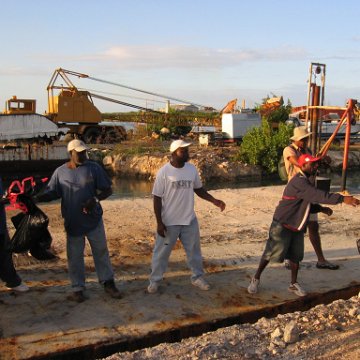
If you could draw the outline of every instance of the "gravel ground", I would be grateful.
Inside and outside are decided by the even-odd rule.
[[[235,325],[204,334],[198,337],[189,338],[176,343],[164,343],[151,348],[147,348],[133,352],[118,353],[106,358],[106,360],[121,360],[160,359],[174,360],[197,359],[201,360],[212,359],[323,359],[329,360],[346,359],[360,359],[360,292],[359,295],[346,300],[338,300],[328,305],[319,305],[308,311],[284,314],[271,319],[262,318],[253,324],[248,324]]]

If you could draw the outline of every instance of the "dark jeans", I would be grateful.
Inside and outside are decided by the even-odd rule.
[[[6,234],[0,234],[0,279],[5,282],[7,287],[15,287],[21,284],[21,278],[18,276],[13,264],[12,257],[12,253],[7,249],[6,244],[7,239],[8,235]]]

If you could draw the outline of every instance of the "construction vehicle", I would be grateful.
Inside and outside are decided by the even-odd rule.
[[[107,122],[102,122],[102,117],[100,112],[94,104],[92,98],[93,94],[88,91],[81,91],[77,89],[71,81],[68,75],[72,75],[80,77],[88,77],[87,75],[59,68],[55,70],[47,87],[48,95],[48,113],[45,115],[55,123],[69,128],[68,136],[81,138],[87,143],[106,143],[119,142],[126,139],[126,131],[123,125],[115,121]],[[66,85],[57,85],[59,78],[63,80]],[[103,97],[99,97],[105,100],[116,102],[116,100]]]
[[[161,117],[161,121],[165,123],[168,115],[161,111],[157,111],[153,109],[121,101],[82,89],[77,88],[70,79],[70,75],[79,78],[83,78],[121,87],[128,90],[140,92],[150,95],[155,98],[166,98],[166,101],[173,100],[197,107],[205,108],[203,105],[163,95],[108,81],[95,78],[85,74],[59,68],[54,71],[47,88],[48,94],[48,107],[47,112],[43,115],[36,114],[35,105],[35,100],[21,100],[22,115],[28,115],[28,121],[26,125],[29,129],[40,118],[34,115],[42,116],[43,120],[49,120],[59,127],[63,127],[68,128],[66,137],[74,137],[83,139],[87,143],[107,143],[118,142],[125,139],[127,135],[124,122],[118,121],[103,121],[101,113],[94,104],[93,98],[111,102],[140,110],[139,114],[142,122],[149,122],[153,116]],[[18,134],[19,139],[25,138],[20,134]],[[17,112],[14,116],[19,116],[21,112]],[[6,103],[11,103],[12,99]],[[148,113],[152,113],[149,118]]]
[[[61,135],[65,135],[70,138],[81,138],[87,143],[105,143],[118,142],[125,139],[127,134],[125,128],[122,123],[114,121],[102,121],[101,113],[93,103],[92,96],[95,96],[104,100],[116,102],[122,104],[131,105],[112,99],[92,94],[87,91],[79,91],[70,80],[68,74],[80,77],[87,77],[87,75],[65,70],[60,68],[55,70],[47,87],[48,95],[48,111],[43,115],[36,113],[36,100],[30,99],[19,99],[15,96],[6,101],[6,107],[4,113],[0,115],[0,141],[5,141],[14,140],[19,141],[44,139],[48,140],[58,139]],[[65,83],[65,85],[56,85],[60,77]]]

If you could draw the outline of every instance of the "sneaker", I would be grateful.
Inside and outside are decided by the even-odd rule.
[[[258,285],[259,287],[260,280],[253,277],[251,280],[251,281],[247,289],[249,294],[254,294],[258,292]]]
[[[286,269],[290,270],[291,268],[290,264],[290,260],[286,259],[284,261],[284,265]]]
[[[81,290],[79,291],[75,291],[67,297],[68,300],[73,301],[80,303],[84,302],[86,299],[86,298],[83,291]]]
[[[298,296],[302,297],[307,295],[306,291],[303,289],[302,289],[300,285],[296,282],[296,283],[290,285],[288,289],[289,292],[292,292]]]
[[[200,277],[196,279],[191,281],[192,285],[193,285],[201,289],[201,290],[206,291],[210,289],[210,286],[208,282],[201,277]]]
[[[147,288],[148,293],[152,294],[157,292],[159,286],[157,282],[150,282],[149,286]]]
[[[111,280],[104,283],[104,288],[105,292],[111,296],[113,298],[118,299],[122,298],[122,296],[119,290],[116,288],[114,280]]]
[[[19,292],[25,292],[29,291],[29,287],[26,284],[22,283],[21,284],[15,287],[7,287],[7,289],[12,291]]]

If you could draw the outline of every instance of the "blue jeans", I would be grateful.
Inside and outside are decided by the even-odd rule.
[[[95,266],[99,281],[102,284],[107,281],[114,279],[114,275],[110,260],[106,239],[105,231],[102,218],[96,228],[81,236],[74,236],[67,234],[67,252],[69,275],[73,291],[83,290],[85,287],[85,267],[84,258],[85,236],[88,240],[91,248]]]
[[[172,250],[178,238],[182,243],[186,253],[188,266],[192,272],[191,280],[194,280],[200,277],[204,274],[202,262],[202,258],[200,246],[200,239],[199,226],[196,218],[188,225],[180,225],[166,226],[167,230],[165,239],[158,234],[156,234],[156,241],[153,253],[152,262],[152,271],[150,277],[150,282],[157,282],[162,280],[168,264],[168,260]]]

